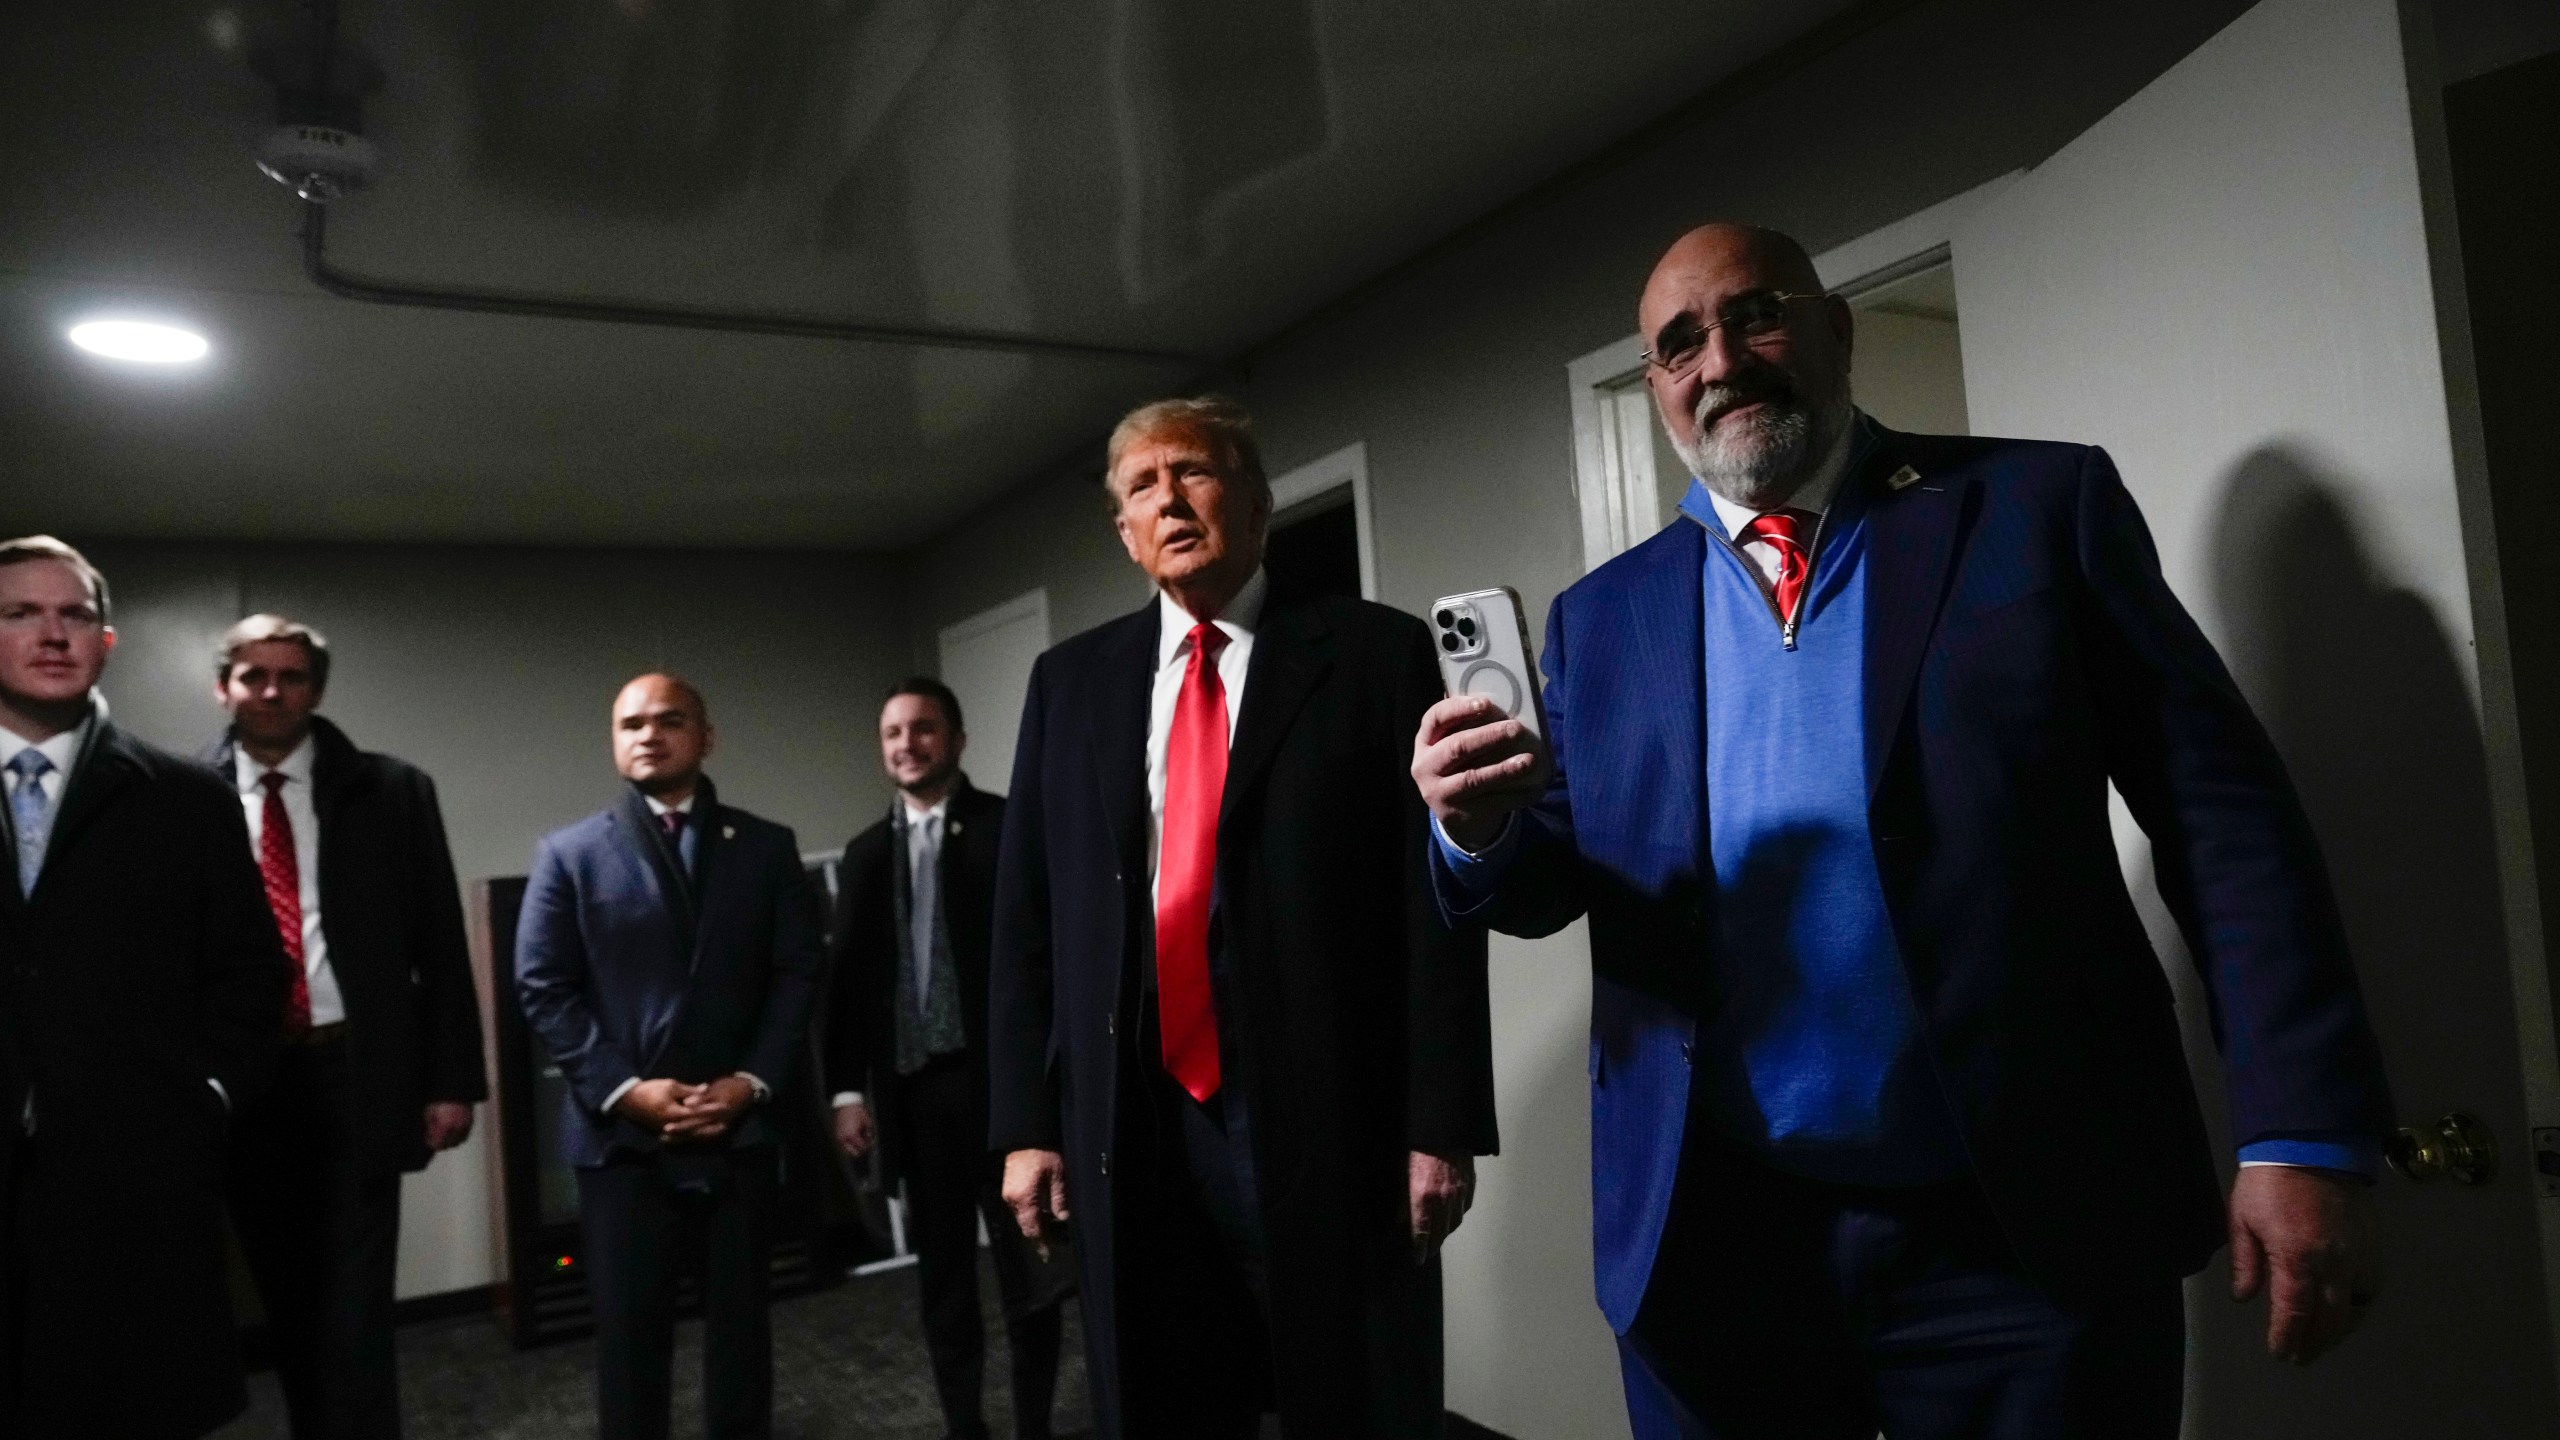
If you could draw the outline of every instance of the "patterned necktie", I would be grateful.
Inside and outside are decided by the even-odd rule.
[[[11,759],[6,769],[17,778],[9,800],[17,850],[17,868],[22,896],[31,896],[42,867],[54,811],[40,778],[54,769],[51,761],[37,749],[24,749]]]
[[[284,1019],[285,1035],[296,1038],[308,1033],[311,1027],[310,994],[306,970],[299,867],[292,824],[281,793],[289,777],[272,770],[259,780],[265,792],[259,841],[259,864],[265,893],[290,965],[291,979]]]
[[[1792,625],[1809,575],[1809,558],[1802,539],[1804,529],[1817,518],[1803,511],[1781,510],[1757,516],[1742,529],[1736,543],[1765,542],[1777,553],[1778,573],[1772,588],[1782,621]]]
[[[687,812],[676,810],[668,810],[659,813],[658,817],[662,830],[670,845],[680,847],[683,830],[688,818]]]
[[[914,986],[920,1010],[928,1003],[934,957],[933,935],[937,912],[938,852],[937,817],[929,814],[920,818],[909,816],[916,833],[910,846],[910,961]]]
[[[1207,938],[1215,869],[1216,831],[1228,760],[1228,724],[1224,692],[1216,661],[1230,637],[1204,622],[1190,632],[1190,658],[1181,683],[1168,742],[1164,817],[1159,853],[1156,948],[1160,1039],[1165,1070],[1197,1100],[1205,1102],[1221,1085],[1219,1045],[1208,968]]]

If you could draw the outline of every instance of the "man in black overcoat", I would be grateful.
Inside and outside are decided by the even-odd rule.
[[[1019,1231],[1000,1195],[1001,1157],[988,1149],[985,1030],[988,950],[1003,798],[974,789],[959,767],[967,740],[957,696],[938,680],[920,677],[901,682],[883,703],[879,731],[884,769],[899,792],[889,815],[850,840],[841,865],[825,1058],[839,1144],[857,1161],[879,1145],[887,1173],[906,1182],[907,1233],[915,1250],[927,1344],[949,1435],[955,1440],[986,1440],[981,1404],[985,1338],[979,1299],[977,1231],[983,1216],[1008,1332],[1016,1440],[1048,1440],[1060,1345],[1060,1303],[1071,1284],[1068,1258],[1042,1259]]]
[[[232,721],[205,759],[235,786],[282,942],[304,972],[279,1021],[285,1047],[275,1085],[238,1115],[227,1167],[233,1224],[265,1305],[268,1339],[296,1440],[390,1440],[401,1432],[393,1315],[402,1176],[469,1137],[474,1104],[487,1096],[480,1019],[455,875],[432,779],[401,759],[360,751],[341,729],[315,713],[326,691],[331,653],[317,630],[265,613],[236,623],[217,646],[215,694]]]
[[[75,550],[45,536],[0,543],[0,780],[5,780],[8,841],[0,882],[0,1246],[0,1435],[13,1440],[174,1440],[208,1433],[246,1408],[221,1235],[219,1158],[231,1113],[257,1100],[273,1067],[290,975],[249,854],[237,795],[201,766],[143,744],[114,726],[93,689],[114,642],[106,582]]]
[[[1091,1388],[1104,1435],[1205,1440],[1251,1435],[1266,1411],[1296,1440],[1438,1435],[1442,1417],[1439,1242],[1464,1214],[1475,1156],[1495,1148],[1483,936],[1443,921],[1424,873],[1425,816],[1406,776],[1406,741],[1442,689],[1425,626],[1384,606],[1336,598],[1270,604],[1259,564],[1272,503],[1246,415],[1229,401],[1163,401],[1132,413],[1113,434],[1107,481],[1119,535],[1159,592],[1141,611],[1057,645],[1033,669],[1006,816],[990,983],[991,1141],[1007,1154],[1005,1192],[1027,1234],[1072,1216],[1081,1259]]]

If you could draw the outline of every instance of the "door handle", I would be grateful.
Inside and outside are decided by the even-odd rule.
[[[2444,1175],[2465,1186],[2481,1186],[2491,1179],[2497,1169],[2498,1149],[2493,1132],[2478,1117],[2454,1111],[2429,1124],[2402,1127],[2386,1141],[2385,1155],[2392,1168],[2410,1180],[2423,1182]]]

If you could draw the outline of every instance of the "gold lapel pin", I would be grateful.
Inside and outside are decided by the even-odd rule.
[[[950,834],[957,835],[961,833],[963,828],[961,822],[953,820],[948,828]]]
[[[734,827],[724,825],[722,829],[722,835],[724,839],[734,839],[736,833]]]
[[[1908,465],[1904,465],[1891,475],[1886,482],[1890,490],[1898,492],[1920,481],[1922,477],[1917,471]]]

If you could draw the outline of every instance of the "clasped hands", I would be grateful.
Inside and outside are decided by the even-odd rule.
[[[644,1080],[633,1086],[615,1104],[616,1112],[645,1127],[669,1144],[705,1143],[723,1137],[755,1099],[753,1087],[741,1076],[726,1076],[698,1085],[665,1078]]]
[[[1461,1222],[1472,1202],[1475,1180],[1472,1156],[1447,1157],[1414,1150],[1408,1160],[1408,1221],[1415,1264],[1425,1264]],[[1054,1150],[1024,1149],[1007,1154],[1001,1192],[1021,1231],[1045,1261],[1051,1230],[1069,1220],[1064,1157]]]

